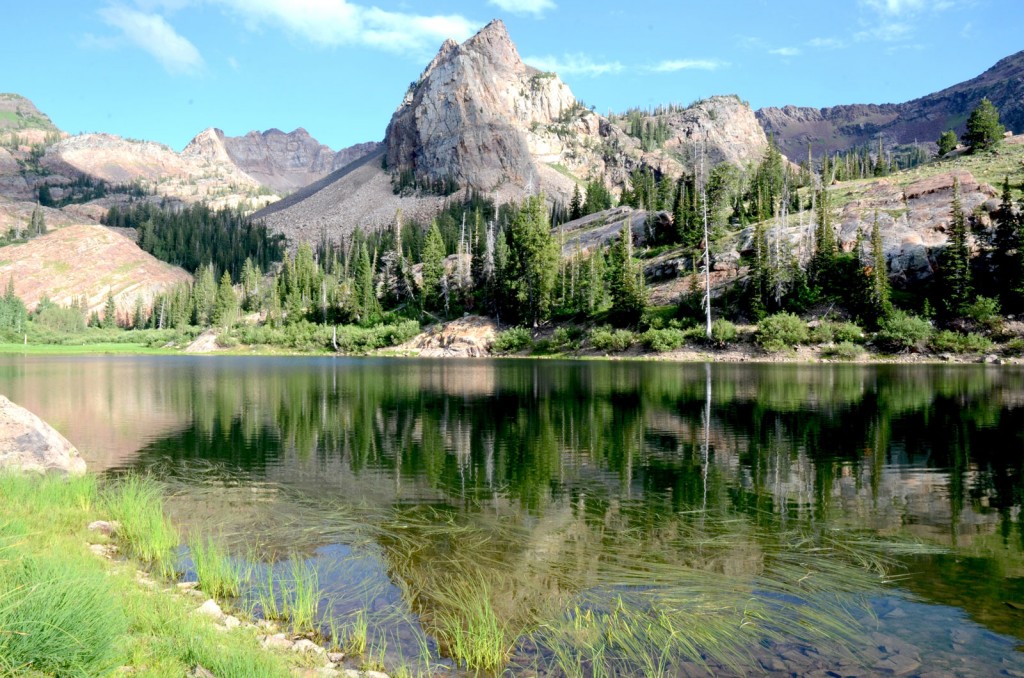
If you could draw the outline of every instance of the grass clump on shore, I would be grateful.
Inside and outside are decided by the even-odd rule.
[[[136,563],[113,564],[88,552],[86,544],[90,536],[85,527],[93,520],[117,517],[123,530],[137,530],[150,523],[165,529],[155,544],[139,538],[139,532],[124,532],[117,542],[147,554],[174,552],[169,535],[174,535],[172,526],[152,508],[142,509],[139,502],[144,498],[159,499],[159,487],[146,478],[127,479],[107,485],[91,475],[76,478],[0,475],[0,620],[0,676],[90,676],[126,672],[139,676],[185,675],[200,665],[220,677],[259,678],[291,675],[285,659],[260,648],[251,632],[240,630],[227,633],[216,629],[210,620],[194,613],[195,602],[169,591],[140,584],[136,579]],[[162,556],[150,561],[157,567],[171,564],[169,557]]]
[[[190,542],[189,548],[194,569],[201,589],[213,598],[236,597],[240,594],[243,582],[249,579],[250,569],[231,559],[229,554],[210,537],[203,539],[197,537]]]
[[[164,513],[162,490],[154,481],[136,476],[128,476],[114,483],[104,495],[104,507],[108,512],[110,518],[119,524],[115,534],[116,540],[126,555],[138,559],[165,577],[173,573],[179,537],[174,527]]]

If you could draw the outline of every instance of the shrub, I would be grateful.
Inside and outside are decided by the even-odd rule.
[[[1024,337],[1016,337],[1007,342],[1003,348],[1003,352],[1005,355],[1014,356],[1024,355]]]
[[[738,331],[734,323],[724,319],[720,318],[713,322],[712,327],[712,339],[721,346],[735,341],[738,335]]]
[[[514,327],[497,334],[491,345],[491,351],[496,353],[503,354],[517,353],[532,346],[533,342],[530,331],[524,327]]]
[[[574,351],[579,349],[583,338],[583,330],[576,326],[569,326],[565,327],[560,327],[556,329],[553,335],[552,340],[553,345],[564,349]]]
[[[809,336],[810,343],[819,344],[838,342],[858,343],[864,340],[862,329],[856,324],[848,322],[821,321],[818,325],[810,329]]]
[[[875,334],[875,339],[879,346],[885,349],[901,351],[916,346],[925,341],[931,336],[933,330],[931,324],[923,318],[915,316],[900,310],[896,310],[880,322],[880,330]]]
[[[589,338],[590,344],[596,349],[600,351],[609,351],[616,352],[625,350],[631,346],[636,340],[636,335],[632,332],[628,330],[622,329],[613,330],[607,327],[595,328],[591,331]]]
[[[931,348],[937,352],[977,353],[990,351],[993,347],[992,341],[981,335],[973,333],[964,334],[944,330],[933,335],[929,343]]]
[[[1000,305],[997,299],[981,296],[977,296],[974,302],[969,305],[966,310],[966,316],[975,322],[986,327],[991,330],[996,328],[1001,323],[1001,310]]]
[[[671,328],[664,329],[649,329],[641,335],[642,342],[651,350],[658,352],[664,352],[678,349],[685,344],[686,338],[684,331],[679,329]]]
[[[826,356],[842,360],[855,360],[865,353],[865,349],[859,345],[849,341],[844,341],[825,349],[824,353]]]
[[[239,340],[235,337],[227,333],[221,333],[216,338],[216,343],[219,348],[233,348],[239,346]]]
[[[757,340],[765,350],[777,352],[808,340],[808,328],[805,322],[796,315],[789,313],[777,313],[763,319],[758,327]]]

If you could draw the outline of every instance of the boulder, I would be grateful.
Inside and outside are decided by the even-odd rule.
[[[73,475],[83,475],[86,470],[86,464],[75,447],[57,431],[31,412],[15,404],[0,394],[0,470],[9,470],[39,473],[54,472]]]

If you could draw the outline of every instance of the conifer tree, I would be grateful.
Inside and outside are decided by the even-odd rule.
[[[884,251],[877,210],[874,214],[871,235],[871,277],[870,306],[878,319],[887,316],[892,312],[891,298],[891,287],[888,274],[887,263]]]
[[[231,277],[229,271],[224,271],[221,277],[217,291],[212,320],[213,326],[228,327],[233,324],[236,318],[238,307],[238,300],[232,285]]]
[[[996,231],[994,241],[994,259],[997,287],[1002,306],[1006,309],[1015,311],[1019,309],[1024,283],[1024,235],[1021,215],[1014,210],[1008,175],[1003,182],[1001,203],[996,215]]]
[[[830,282],[838,252],[838,245],[832,221],[832,212],[829,191],[824,185],[816,192],[816,225],[814,233],[814,244],[812,256],[809,265],[809,274],[813,283],[820,285],[824,285]]]
[[[31,214],[29,228],[27,234],[29,238],[39,236],[45,234],[46,228],[44,216],[40,207],[36,205]]]
[[[117,307],[112,293],[108,292],[107,299],[104,308],[104,314],[100,325],[105,329],[112,329],[118,327],[117,318]]]
[[[941,158],[956,148],[958,141],[956,133],[952,130],[947,130],[942,133],[937,141],[937,157]]]
[[[243,307],[245,311],[252,312],[258,310],[260,305],[260,289],[261,275],[259,270],[256,266],[251,257],[247,257],[243,265],[241,279],[243,298]]]
[[[1002,140],[1005,129],[999,119],[999,112],[989,99],[983,98],[971,113],[966,124],[966,131],[963,137],[964,143],[971,147],[972,152],[992,149]]]
[[[575,184],[569,210],[569,221],[581,218],[583,214],[582,196],[581,196],[578,184]]]
[[[445,245],[436,220],[434,220],[427,234],[423,249],[422,264],[422,287],[421,298],[424,308],[438,308],[439,304],[442,280],[445,276]]]
[[[941,269],[943,294],[943,301],[947,315],[951,317],[960,317],[968,305],[972,292],[970,271],[970,254],[967,242],[967,228],[965,216],[962,209],[959,183],[958,179],[954,178],[951,212],[951,221],[948,244],[941,256]]]
[[[196,325],[203,327],[209,326],[212,316],[217,290],[212,263],[200,268],[192,290],[193,312],[193,318]]]
[[[550,231],[543,196],[535,195],[528,198],[518,211],[509,228],[508,243],[509,249],[508,270],[503,279],[521,306],[521,315],[534,327],[548,315],[552,299],[560,254]]]
[[[639,320],[647,306],[647,295],[642,266],[633,256],[633,240],[628,217],[623,223],[619,238],[610,247],[608,260],[609,290],[611,298],[611,312],[620,322],[633,323]]]

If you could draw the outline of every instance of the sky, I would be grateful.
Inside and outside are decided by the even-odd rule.
[[[231,136],[275,127],[288,132],[300,126],[333,149],[382,138],[393,111],[447,36],[463,41],[493,18],[503,19],[525,62],[558,73],[579,99],[602,113],[669,103],[685,104],[716,94],[737,94],[754,108],[788,105],[822,107],[840,104],[903,102],[971,78],[1024,47],[1024,0],[658,0],[646,2],[555,0],[35,0],[5,3],[0,13],[0,53],[6,66],[0,74],[0,91],[26,95],[65,132],[105,132],[164,143],[179,151],[205,127],[219,127]]]

